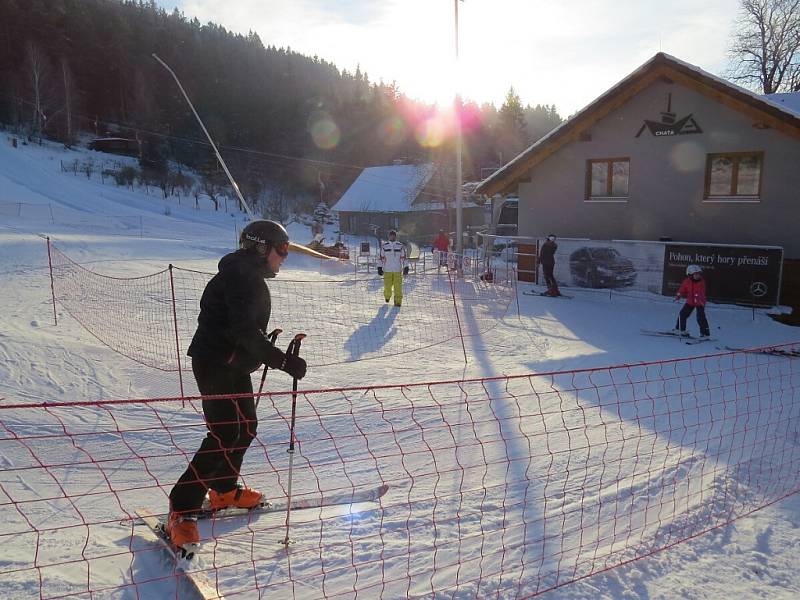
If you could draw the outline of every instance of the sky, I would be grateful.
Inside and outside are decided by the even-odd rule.
[[[723,77],[728,66],[727,50],[738,10],[739,0],[658,0],[467,0],[459,3],[459,52],[458,69],[455,61],[454,0],[218,0],[156,0],[167,11],[177,7],[189,18],[216,22],[237,33],[257,32],[266,46],[290,47],[301,54],[315,55],[352,72],[359,66],[374,81],[395,82],[404,94],[428,102],[448,103],[457,88],[465,99],[500,105],[512,85],[524,104],[554,104],[564,117],[580,109],[661,50]]]

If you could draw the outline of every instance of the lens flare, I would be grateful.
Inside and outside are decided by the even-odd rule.
[[[396,116],[392,116],[382,121],[378,128],[378,135],[380,140],[385,144],[391,146],[395,146],[403,142],[407,135],[407,129],[403,120]]]
[[[434,116],[420,122],[417,126],[415,133],[415,138],[420,145],[427,148],[434,148],[440,146],[444,140],[446,132],[446,127],[443,119],[438,116]]]
[[[321,149],[330,149],[334,148],[339,144],[341,137],[341,133],[338,126],[329,114],[317,112],[312,115],[309,120],[309,131],[315,145]]]
[[[684,172],[702,171],[705,166],[706,149],[698,143],[693,141],[676,143],[670,154],[670,162],[676,170]]]

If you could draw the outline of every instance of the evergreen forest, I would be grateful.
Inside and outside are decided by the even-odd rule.
[[[141,167],[161,174],[180,164],[199,171],[210,194],[229,186],[200,127],[172,77],[151,55],[156,54],[175,71],[246,197],[260,197],[266,191],[317,196],[324,189],[323,199],[333,204],[364,167],[402,162],[432,161],[446,173],[454,173],[452,112],[409,98],[392,82],[374,81],[359,68],[350,73],[318,56],[308,56],[272,45],[252,31],[242,34],[161,8],[152,0],[0,0],[0,124],[32,139],[52,139],[70,146],[83,137],[120,137],[139,140]],[[464,101],[460,113],[464,133],[463,180],[478,181],[562,122],[555,106],[523,105],[512,87],[501,107]],[[451,194],[449,187],[441,190],[443,198]]]

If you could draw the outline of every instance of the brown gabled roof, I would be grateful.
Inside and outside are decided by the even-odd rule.
[[[658,80],[679,83],[736,110],[751,114],[760,125],[773,128],[800,139],[800,116],[786,108],[665,53],[659,53],[625,78],[486,179],[477,187],[476,192],[489,196],[512,191],[521,179],[527,176],[531,169],[566,144],[576,140],[600,120],[623,105],[634,96]]]

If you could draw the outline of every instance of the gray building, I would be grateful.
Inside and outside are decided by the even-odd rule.
[[[800,258],[800,103],[794,94],[764,98],[661,52],[484,181],[477,191],[486,195],[515,194],[519,196],[519,235],[540,237],[552,232],[561,237],[602,239],[657,240],[666,238],[685,242],[783,246],[785,254],[784,284],[789,266]]]
[[[340,230],[344,233],[360,235],[378,234],[384,236],[390,228],[398,229],[402,238],[410,238],[420,243],[429,242],[440,228],[452,231],[455,217],[455,202],[452,183],[448,181],[433,163],[420,164],[398,164],[365,168],[332,208],[339,216]],[[464,203],[464,225],[483,225],[483,207],[466,199]]]

